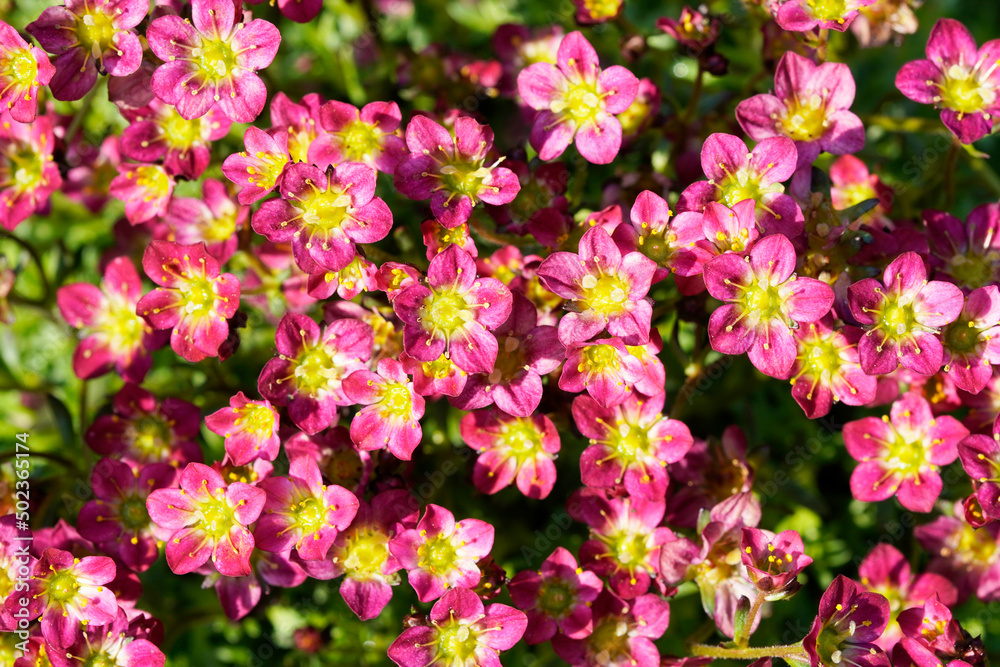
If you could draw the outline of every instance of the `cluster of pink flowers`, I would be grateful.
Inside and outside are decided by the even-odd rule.
[[[405,577],[428,614],[414,616],[387,652],[400,667],[495,665],[516,642],[547,643],[570,665],[661,665],[656,645],[670,624],[669,600],[684,583],[699,590],[704,611],[740,651],[761,620],[760,608],[796,594],[799,574],[812,563],[798,532],[765,530],[743,433],[731,427],[720,440],[697,437],[668,405],[662,306],[651,295],[668,293],[700,304],[707,346],[684,372],[697,380],[713,360],[745,354],[760,373],[791,383],[791,395],[810,420],[826,416],[837,402],[888,413],[850,421],[842,428],[856,501],[897,500],[911,512],[932,512],[943,490],[942,468],[960,460],[972,490],[964,504],[916,530],[935,561],[917,576],[896,550],[877,547],[862,564],[857,582],[840,575],[827,586],[810,631],[787,656],[798,664],[921,667],[966,659],[969,642],[948,607],[971,596],[1000,600],[1000,203],[984,203],[963,221],[944,211],[924,210],[921,223],[893,218],[891,191],[860,157],[866,137],[849,66],[787,51],[776,64],[772,89],[739,102],[728,126],[746,137],[714,132],[700,146],[701,173],[680,192],[622,187],[603,210],[575,216],[568,210],[566,165],[556,161],[574,146],[583,163],[609,165],[657,114],[659,90],[621,65],[605,66],[583,32],[498,30],[494,90],[517,103],[531,132],[499,142],[483,117],[456,110],[404,114],[394,101],[375,101],[360,108],[312,93],[296,101],[279,92],[270,99],[270,123],[243,129],[244,149],[213,165],[213,148],[235,124],[255,122],[269,99],[260,71],[272,64],[282,39],[278,28],[228,0],[159,4],[140,36],[148,6],[129,0],[66,1],[27,26],[39,49],[0,20],[0,220],[8,231],[45,209],[57,188],[90,207],[121,199],[125,215],[99,284],[72,283],[57,290],[57,310],[80,336],[71,367],[84,381],[113,372],[126,383],[83,437],[98,459],[77,525],[35,531],[29,605],[10,593],[0,613],[0,629],[14,629],[24,606],[54,664],[162,666],[161,627],[137,605],[139,576],[163,554],[172,573],[203,576],[234,621],[250,613],[270,588],[338,578],[345,603],[363,621],[380,615]],[[533,569],[496,575],[493,525],[420,500],[382,469],[424,455],[425,412],[450,406],[464,412],[456,429],[475,456],[470,478],[483,495],[513,487],[529,499],[549,498],[560,475],[583,482],[565,503],[587,536],[575,554],[559,546]],[[943,18],[932,30],[926,59],[907,64],[895,81],[905,97],[940,108],[944,125],[964,144],[988,135],[1000,111],[1000,39],[978,47],[962,24]],[[155,363],[220,364],[237,355],[248,312],[273,341],[254,387],[243,387],[211,414],[178,397],[158,397],[142,386]],[[56,113],[38,111],[45,86],[56,100],[80,100],[105,76],[126,128],[87,163],[62,173],[53,158],[79,149]],[[809,40],[851,27],[876,0],[766,2],[779,28]],[[706,63],[720,28],[715,18],[689,9],[660,27]],[[388,204],[402,197],[427,204],[417,261],[384,249],[406,235]],[[576,1],[580,25],[616,20],[624,2]],[[282,15],[304,23],[320,13],[320,2],[278,2]],[[17,530],[0,518],[0,567],[12,567]],[[198,442],[202,424],[223,442],[225,458],[206,462]],[[555,462],[572,428],[588,442],[576,460]],[[829,170],[833,189],[811,188],[823,153],[839,156]],[[197,198],[177,195],[181,182],[215,173]],[[526,214],[518,202],[543,192],[547,203]],[[512,605],[491,601],[504,588]]]

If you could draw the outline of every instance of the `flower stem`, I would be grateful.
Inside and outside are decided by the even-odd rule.
[[[761,647],[727,648],[702,644],[696,644],[690,647],[691,655],[725,659],[741,659],[754,660],[767,657],[781,657],[802,654],[804,651],[801,642],[797,644]]]
[[[736,645],[745,648],[748,644],[754,621],[761,608],[764,601],[764,595],[758,594],[755,599],[753,604],[750,609],[742,628],[740,635],[734,638]]]
[[[683,123],[686,128],[691,122],[695,114],[702,91],[705,71],[699,61],[699,65],[692,92],[685,114]]]
[[[958,157],[959,147],[957,140],[953,140],[948,151],[944,170],[945,186],[945,210],[949,210],[955,202],[955,185],[954,174]]]

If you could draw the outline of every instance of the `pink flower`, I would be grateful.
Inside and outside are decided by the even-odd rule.
[[[665,508],[663,501],[649,501],[628,497],[608,499],[603,492],[592,489],[584,489],[574,492],[566,506],[571,517],[590,526],[591,538],[580,547],[579,553],[581,565],[608,580],[608,590],[625,599],[632,599],[647,592],[654,579],[659,578],[660,547],[664,544],[675,539],[673,532],[668,528],[660,526]]]
[[[500,410],[515,416],[527,417],[534,413],[541,400],[543,392],[542,376],[555,371],[565,358],[565,349],[558,339],[556,328],[550,325],[537,326],[537,311],[534,305],[518,291],[514,289],[512,311],[506,322],[494,331],[502,351],[498,356],[494,369],[489,374],[475,374],[469,377],[462,393],[451,403],[464,410],[478,409],[495,403]]]
[[[446,352],[454,364],[468,373],[493,371],[499,347],[497,340],[491,332],[506,321],[512,309],[512,297],[508,288],[496,278],[477,277],[476,262],[470,255],[456,246],[450,246],[431,260],[427,276],[427,285],[413,285],[399,292],[393,302],[394,311],[404,324],[404,344],[406,353],[421,362],[434,362]]]
[[[624,4],[624,0],[573,0],[577,10],[575,18],[580,25],[590,25],[604,23],[614,19],[621,13]]]
[[[923,219],[926,226],[930,252],[929,263],[936,277],[945,278],[968,290],[990,285],[1000,285],[1000,203],[982,204],[973,209],[964,223],[948,213],[930,210],[923,211]]]
[[[195,440],[199,433],[201,420],[199,408],[191,403],[175,398],[166,398],[161,402],[151,393],[133,384],[126,384],[113,398],[113,413],[98,416],[84,434],[84,442],[99,455],[119,458],[137,469],[149,463],[170,463],[179,467],[191,461],[200,461],[202,457],[200,448]]]
[[[203,116],[217,103],[223,114],[235,122],[252,122],[263,109],[267,94],[263,83],[255,72],[272,64],[282,38],[276,27],[263,19],[255,19],[246,24],[236,22],[234,4],[228,0],[192,0],[192,23],[176,15],[161,16],[152,22],[146,34],[150,48],[157,57],[164,61],[153,74],[152,86],[156,96],[166,103],[175,105],[182,118],[191,119]]]
[[[704,278],[709,294],[726,303],[713,312],[709,321],[709,334],[712,348],[727,355],[748,352],[751,361],[759,370],[774,377],[786,378],[796,358],[796,346],[790,330],[794,323],[815,322],[828,313],[834,301],[833,288],[818,280],[794,275],[796,256],[792,243],[782,235],[772,235],[759,240],[751,249],[748,257],[727,253],[714,258],[704,268]]]
[[[432,259],[450,245],[456,245],[469,254],[474,258],[478,258],[478,249],[473,238],[470,234],[468,224],[464,223],[452,228],[445,227],[437,219],[431,219],[423,222],[420,227],[424,245],[426,246],[426,256],[428,260]]]
[[[0,92],[0,104],[9,116],[20,123],[32,123],[36,119],[38,107],[38,92],[41,87],[49,85],[56,71],[45,53],[24,40],[12,26],[0,19]]]
[[[685,6],[681,11],[679,19],[675,19],[668,17],[659,18],[656,23],[657,27],[671,36],[682,45],[696,54],[700,54],[714,43],[720,34],[722,25],[720,20],[695,9]]]
[[[424,398],[414,392],[413,385],[399,360],[384,357],[377,363],[377,374],[365,369],[355,371],[343,381],[343,389],[351,403],[366,405],[354,417],[351,424],[351,438],[359,449],[369,451],[387,448],[400,460],[409,460],[423,436],[419,421],[424,413]]]
[[[808,59],[790,50],[784,54],[778,64],[775,76],[775,94],[760,94],[740,102],[736,109],[737,119],[745,132],[756,141],[777,136],[787,137],[795,141],[798,152],[798,167],[809,165],[824,151],[839,155],[858,152],[863,148],[865,137],[863,125],[860,119],[848,110],[854,100],[855,84],[848,66],[842,63],[825,63],[818,66]]]
[[[942,18],[933,26],[926,48],[927,59],[912,61],[904,65],[896,76],[896,87],[908,98],[919,103],[932,104],[941,109],[941,120],[963,144],[969,144],[991,133],[995,117],[1000,111],[1000,69],[996,66],[1000,56],[1000,40],[989,41],[977,50],[976,42],[966,27],[957,20]]]
[[[314,144],[319,138],[328,134],[320,125],[320,109],[325,99],[317,93],[309,93],[302,97],[300,103],[295,103],[283,92],[278,92],[273,98],[270,105],[271,127],[268,134],[287,134],[288,151],[293,161],[311,163],[323,169],[333,163],[324,152],[314,149]],[[321,148],[318,143],[315,148]]]
[[[459,427],[463,442],[480,453],[473,469],[473,482],[481,493],[493,494],[515,482],[521,493],[530,498],[542,499],[549,495],[556,479],[555,457],[560,448],[560,437],[553,422],[545,415],[537,413],[524,417],[514,417],[494,408],[474,411],[462,417]]]
[[[819,612],[809,633],[803,641],[803,645],[813,667],[832,667],[846,662],[859,667],[889,667],[889,658],[874,643],[885,630],[890,617],[889,604],[883,596],[870,592],[859,592],[856,584],[843,575],[839,575],[824,592],[819,604]]]
[[[13,512],[0,517],[0,576],[6,576],[8,581],[16,582],[18,578],[18,569],[27,567],[27,574],[32,571],[36,559],[29,553],[23,553],[28,540],[18,539],[33,537],[29,531],[18,529],[16,516]],[[22,607],[19,600],[10,604],[10,612],[6,603],[6,598],[13,599],[18,596],[11,586],[12,590],[3,594],[4,600],[0,602],[0,631],[4,632],[17,631],[19,619],[11,615],[11,611],[17,613]],[[37,610],[29,613],[37,614]],[[37,667],[33,664],[27,667]]]
[[[205,245],[184,245],[154,240],[143,254],[143,266],[146,273],[160,287],[142,297],[135,307],[156,329],[172,329],[171,346],[176,353],[189,361],[196,362],[211,356],[218,356],[220,347],[229,335],[228,319],[234,316],[239,306],[240,296],[240,282],[234,275],[220,272],[219,263],[208,253]]]
[[[914,530],[914,535],[926,551],[933,555],[929,569],[945,576],[959,589],[959,605],[973,593],[984,602],[1000,599],[1000,523],[994,522],[978,528],[970,525],[959,510],[957,516],[940,516],[928,524],[917,526]]]
[[[860,364],[857,344],[863,333],[859,328],[844,325],[835,329],[832,313],[792,332],[797,346],[797,354],[790,372],[792,396],[811,420],[827,415],[834,403],[841,401],[846,405],[859,406],[867,404],[875,398],[877,389],[877,379],[863,371]]]
[[[164,541],[171,535],[151,524],[146,505],[147,496],[156,489],[173,487],[177,472],[171,465],[164,463],[151,463],[135,471],[128,464],[109,458],[103,458],[96,465],[91,476],[91,485],[98,500],[87,501],[79,513],[78,528],[82,536],[101,546],[108,553],[117,555],[127,566],[139,572],[146,571],[159,556],[158,541]]]
[[[51,196],[62,184],[59,168],[53,161],[53,152],[55,145],[52,119],[48,116],[35,117],[33,113],[26,123],[19,122],[6,110],[0,113],[0,225],[7,230],[12,230],[30,215],[43,209]],[[0,49],[4,48],[3,44],[6,24],[0,21]],[[3,70],[0,66],[0,85],[3,85]],[[32,99],[32,110],[36,103]]]
[[[274,461],[277,457],[281,444],[278,432],[279,426],[279,415],[268,400],[257,401],[248,399],[241,390],[229,400],[230,407],[221,409],[205,417],[206,426],[211,432],[224,437],[226,453],[234,465],[241,466],[251,463],[256,460]]]
[[[478,202],[494,205],[506,204],[512,201],[521,187],[516,175],[507,168],[497,166],[500,160],[486,167],[484,163],[493,147],[493,129],[466,116],[456,117],[452,132],[425,116],[417,115],[409,123],[406,130],[406,143],[411,153],[401,160],[395,169],[394,184],[401,193],[414,200],[430,199],[432,213],[445,227],[452,228],[466,222]]]
[[[407,628],[388,648],[388,657],[400,667],[426,667],[430,665],[447,665],[460,664],[466,667],[496,667],[500,665],[498,653],[511,648],[522,638],[527,625],[527,618],[523,612],[502,604],[492,604],[486,607],[475,593],[465,588],[457,588],[444,594],[431,609],[427,624]]]
[[[270,477],[261,481],[257,487],[267,493],[260,518],[254,530],[254,539],[261,550],[284,554],[294,548],[299,558],[305,561],[324,559],[340,531],[347,528],[357,513],[359,501],[351,492],[341,486],[324,484],[317,462],[311,457],[299,456],[292,459],[288,477]]]
[[[942,329],[940,338],[944,348],[944,371],[954,382],[959,389],[975,394],[983,390],[992,376],[992,364],[1000,364],[1000,289],[992,285],[972,290],[965,299],[964,307],[956,320]]]
[[[927,281],[927,273],[922,259],[913,251],[901,255],[886,267],[881,282],[874,278],[866,278],[850,286],[848,296],[851,313],[867,329],[859,344],[860,363],[867,374],[878,375],[891,373],[900,363],[906,368],[925,375],[934,375],[943,363],[944,349],[937,335],[938,329],[956,320],[963,308],[963,296],[961,290],[953,284],[937,281]]]
[[[612,407],[625,401],[636,383],[643,381],[645,377],[644,368],[641,361],[633,355],[619,338],[603,338],[587,344],[572,346],[567,350],[567,358],[557,386],[565,392],[578,393],[585,390],[601,407]]]
[[[539,153],[539,158],[546,161],[559,157],[573,140],[584,159],[596,164],[609,164],[619,152],[622,138],[622,125],[614,115],[623,112],[634,102],[638,89],[638,79],[624,67],[614,66],[602,71],[596,51],[580,32],[576,31],[563,38],[557,54],[558,67],[546,62],[533,63],[518,74],[518,91],[526,104],[537,111],[530,137],[531,144]]]
[[[149,632],[140,618],[135,620],[130,624],[126,611],[119,607],[112,621],[99,625],[95,624],[81,625],[74,629],[74,639],[72,643],[59,651],[50,651],[48,655],[52,667],[72,667],[78,665],[113,665],[117,667],[164,667],[166,659],[164,653],[148,638],[154,634]],[[43,655],[35,664],[42,664]]]
[[[160,489],[152,492],[147,499],[147,507],[151,521],[172,533],[171,539],[167,540],[166,553],[168,565],[175,574],[184,574],[196,570],[209,560],[220,573],[227,576],[245,576],[251,573],[250,557],[255,545],[254,537],[248,527],[261,515],[267,496],[264,490],[243,482],[226,483],[222,476],[211,467],[198,463],[189,463],[180,474],[180,489]]]
[[[579,639],[588,635],[594,630],[590,603],[596,600],[603,587],[603,582],[592,572],[581,570],[572,554],[563,547],[558,547],[541,565],[538,571],[525,570],[518,573],[507,586],[515,606],[527,612],[528,626],[525,639],[528,644],[536,644],[552,639],[558,632],[571,639]]]
[[[783,182],[790,179],[795,170],[798,157],[795,143],[787,137],[777,136],[765,138],[750,152],[742,140],[730,134],[714,133],[706,139],[701,152],[701,164],[708,181],[699,181],[687,187],[681,195],[678,205],[680,211],[702,212],[710,202],[718,202],[730,208],[747,199],[754,200],[758,231],[766,233],[781,233],[793,238],[802,232],[802,214],[794,200],[784,192]],[[708,236],[710,243],[716,238]]]
[[[590,440],[590,445],[580,457],[582,482],[589,487],[612,489],[623,485],[629,496],[643,500],[664,500],[668,482],[666,466],[682,459],[693,443],[691,433],[682,422],[667,418],[662,413],[665,394],[661,393],[653,397],[646,398],[631,394],[623,403],[611,408],[603,407],[590,396],[577,396],[574,400],[572,410],[575,423],[582,434]]]
[[[41,615],[42,633],[48,645],[60,649],[65,649],[73,644],[79,623],[92,623],[97,626],[107,624],[114,620],[118,609],[115,595],[107,585],[116,578],[116,564],[111,558],[94,556],[77,559],[70,552],[55,548],[46,548],[33,568],[31,579],[24,594],[30,601],[27,608],[33,619]],[[11,595],[5,601],[7,612],[12,614],[18,612],[19,595]]]
[[[190,197],[172,197],[162,220],[163,225],[158,228],[155,238],[187,245],[205,243],[208,253],[221,263],[228,261],[236,251],[239,243],[239,231],[244,228],[250,213],[249,208],[238,204],[230,195],[223,183],[214,179],[205,179],[202,184],[202,197],[198,199]]]
[[[320,124],[326,132],[318,137],[310,147],[310,155],[320,154],[332,164],[347,162],[361,162],[383,173],[392,175],[398,164],[407,154],[407,146],[400,136],[399,127],[402,117],[396,102],[373,102],[366,105],[359,111],[355,106],[339,101],[327,101],[320,109]],[[311,161],[321,167],[325,165],[312,158]]]
[[[343,300],[352,300],[362,292],[375,290],[375,274],[378,267],[355,250],[353,257],[345,267],[335,271],[327,270],[317,267],[318,271],[308,275],[307,280],[308,295],[314,299],[321,300],[328,299],[335,293]]]
[[[392,588],[400,583],[398,571],[403,568],[389,550],[390,541],[400,529],[412,528],[416,525],[419,507],[416,500],[406,491],[399,489],[380,492],[369,503],[361,499],[355,520],[348,527],[340,532],[324,561],[305,561],[304,565],[312,578],[329,579],[345,576],[339,591],[348,606],[363,621],[377,617],[392,598]]]
[[[742,532],[741,553],[741,560],[747,571],[747,575],[757,589],[768,600],[778,600],[786,598],[795,593],[800,586],[797,581],[798,574],[814,561],[804,553],[802,538],[796,530],[786,530],[776,535],[772,532],[751,527],[745,527]]]
[[[90,379],[105,374],[113,368],[126,382],[141,383],[152,364],[150,353],[165,343],[165,337],[155,333],[147,321],[135,312],[142,293],[142,284],[134,265],[127,257],[117,257],[107,264],[100,287],[87,283],[75,283],[63,286],[58,290],[56,298],[62,317],[72,326],[83,329],[84,337],[73,353],[73,370],[80,379]]]
[[[787,0],[780,5],[777,11],[776,18],[778,24],[782,29],[794,32],[806,32],[816,29],[831,29],[842,32],[847,30],[859,14],[859,9],[873,4],[877,0],[846,0],[836,3],[829,3],[824,0]]]
[[[129,164],[118,165],[118,176],[111,181],[108,190],[110,195],[124,202],[126,217],[131,224],[136,225],[165,215],[175,186],[174,178],[161,166],[150,164]]]
[[[264,197],[280,185],[281,179],[290,160],[287,144],[289,136],[284,132],[278,132],[273,136],[255,127],[247,127],[244,137],[245,151],[227,156],[222,165],[222,171],[229,180],[242,187],[238,195],[239,202],[244,205],[249,205]]]
[[[473,588],[480,582],[481,574],[477,562],[487,556],[492,548],[494,539],[494,527],[479,519],[465,519],[456,523],[453,513],[444,508],[430,503],[415,528],[409,528],[396,535],[389,543],[389,551],[407,571],[409,581],[421,602],[428,602],[445,594],[448,589],[458,587]]]
[[[852,493],[856,499],[868,502],[885,500],[897,494],[901,505],[912,511],[929,513],[943,486],[939,471],[940,467],[951,463],[958,457],[957,444],[970,432],[952,416],[933,416],[929,404],[920,396],[909,392],[892,405],[890,417],[868,417],[847,423],[844,428],[844,440],[849,454],[860,463],[852,474],[851,481]]]
[[[585,637],[576,639],[558,634],[553,640],[553,647],[557,655],[569,664],[584,667],[660,667],[660,653],[654,642],[664,634],[669,624],[669,603],[655,594],[642,595],[626,602],[605,588],[592,607],[594,631]]]
[[[963,467],[973,482],[976,489],[975,493],[984,514],[989,519],[1000,520],[1000,415],[994,423],[991,435],[975,434],[969,435],[959,442],[958,451]]]
[[[893,190],[884,184],[877,174],[871,173],[864,162],[852,155],[843,155],[830,166],[831,194],[832,203],[837,210],[844,210],[869,199],[876,199],[880,202],[876,207],[859,218],[852,226],[868,225],[880,228],[892,229],[895,225],[888,216],[894,197]]]
[[[559,324],[559,340],[566,345],[584,343],[605,331],[631,345],[639,345],[648,342],[652,309],[650,300],[646,299],[656,268],[655,262],[639,252],[621,253],[608,232],[598,226],[587,231],[579,241],[579,253],[557,252],[550,255],[539,265],[538,274],[547,289],[573,303],[573,309],[562,317]]]
[[[329,169],[326,173],[309,164],[297,163],[287,168],[280,184],[282,198],[269,200],[253,215],[252,226],[256,232],[277,243],[290,243],[298,266],[309,274],[345,269],[355,258],[356,244],[377,242],[385,238],[393,224],[391,211],[382,199],[375,196],[376,171],[362,163],[345,163]]]
[[[356,370],[362,370],[371,355],[373,342],[373,329],[363,322],[352,319],[337,320],[328,325],[321,335],[320,326],[307,316],[287,312],[278,325],[275,338],[278,355],[266,363],[258,379],[258,389],[261,395],[277,406],[288,406],[288,413],[293,423],[308,434],[318,433],[337,421],[336,407],[352,404],[342,386],[343,380]]]
[[[130,75],[140,68],[144,48],[139,38],[133,30],[146,16],[149,6],[140,0],[67,0],[64,6],[47,7],[36,20],[25,29],[38,40],[40,45],[55,56],[55,73],[49,82],[54,98],[60,100],[76,100],[83,97],[96,85],[98,73],[118,77]]]
[[[640,193],[630,211],[630,224],[619,224],[611,236],[622,251],[628,250],[637,251],[657,264],[651,283],[659,282],[672,273],[684,277],[700,274],[703,262],[708,259],[708,253],[697,243],[704,240],[700,215],[678,216],[671,219],[672,214],[666,201],[653,192],[647,190]]]
[[[169,174],[190,179],[198,179],[211,162],[211,143],[226,136],[233,122],[220,112],[218,106],[213,106],[204,116],[190,120],[183,118],[174,107],[154,98],[147,106],[137,109],[121,107],[121,112],[131,123],[121,134],[121,151],[126,157],[140,162],[149,163],[161,160]]]
[[[407,374],[411,375],[415,392],[422,396],[432,396],[440,394],[447,396],[459,396],[463,391],[469,375],[453,363],[446,354],[442,354],[437,360],[426,362],[419,361],[402,352],[399,358]]]

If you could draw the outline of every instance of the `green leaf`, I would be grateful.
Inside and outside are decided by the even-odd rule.
[[[51,393],[47,395],[47,402],[53,414],[54,420],[66,447],[74,447],[75,443],[74,430],[72,416],[63,402]]]
[[[858,203],[847,209],[838,211],[838,215],[843,219],[847,221],[855,221],[879,205],[879,200],[875,198],[871,198]]]

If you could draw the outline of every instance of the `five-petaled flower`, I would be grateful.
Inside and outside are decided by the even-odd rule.
[[[622,140],[622,125],[615,115],[627,110],[637,95],[639,83],[637,78],[624,67],[616,66],[601,70],[596,50],[580,32],[576,30],[562,39],[557,54],[557,66],[546,62],[536,62],[518,74],[518,91],[527,105],[537,111],[529,139],[543,161],[558,158],[574,139],[581,156],[594,164],[608,164],[618,155]]]
[[[746,526],[742,531],[741,560],[747,571],[747,575],[766,600],[778,600],[790,596],[798,589],[797,576],[802,570],[813,562],[812,558],[804,554],[802,538],[796,530],[786,530],[776,535],[772,532]]]
[[[351,424],[351,438],[360,450],[368,451],[386,448],[401,460],[409,460],[423,436],[419,421],[424,413],[425,399],[414,392],[413,385],[399,360],[384,357],[377,363],[377,374],[365,369],[355,371],[343,381],[343,390],[352,403],[364,405],[355,415]]]
[[[206,427],[212,432],[224,437],[226,453],[234,465],[241,466],[249,464],[258,459],[272,461],[277,458],[281,444],[278,432],[279,426],[279,414],[267,399],[259,401],[248,399],[242,390],[229,399],[229,407],[221,409],[205,417]]]
[[[890,662],[886,654],[873,643],[879,638],[887,626],[890,615],[888,602],[882,595],[870,592],[858,592],[857,584],[840,574],[830,585],[821,597],[818,614],[809,633],[803,641],[803,646],[809,657],[812,667],[834,667],[838,665],[849,664],[859,667],[888,667]]]
[[[0,106],[15,120],[22,123],[32,123],[36,119],[38,108],[38,93],[40,88],[49,84],[57,71],[45,53],[24,40],[12,26],[0,19]]]

